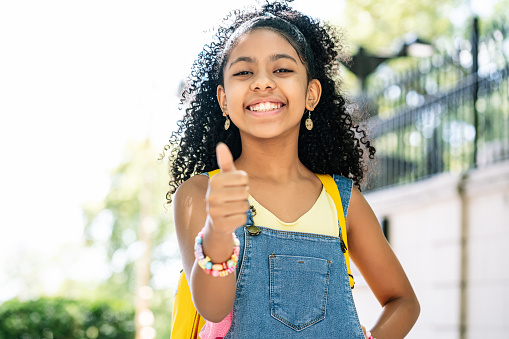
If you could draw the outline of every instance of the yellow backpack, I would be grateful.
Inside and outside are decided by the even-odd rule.
[[[174,300],[173,309],[171,338],[176,339],[198,339],[198,335],[205,323],[205,321],[196,310],[192,301],[191,294],[184,272],[182,270]],[[344,254],[350,281],[350,285],[353,290],[354,284],[354,280],[351,274],[347,242],[347,236],[345,218],[338,188],[334,180],[330,175],[316,174],[321,181],[327,192],[331,197],[335,204],[342,237],[346,248]],[[210,178],[220,171],[216,170],[208,173]]]

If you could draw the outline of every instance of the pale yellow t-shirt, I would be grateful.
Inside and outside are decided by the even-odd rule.
[[[250,204],[256,209],[256,214],[253,219],[255,225],[286,231],[313,233],[339,237],[339,230],[336,207],[333,200],[323,187],[320,194],[312,208],[294,222],[288,223],[282,221],[267,209],[261,205],[250,195],[248,199]]]

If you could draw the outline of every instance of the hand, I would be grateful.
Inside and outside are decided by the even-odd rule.
[[[219,233],[227,233],[231,234],[238,227],[246,223],[246,211],[250,208],[247,200],[249,193],[249,179],[247,173],[236,169],[233,161],[233,157],[227,145],[223,143],[219,143],[216,148],[217,162],[221,170],[221,172],[212,177],[209,182],[206,198],[207,218],[207,223],[210,228]]]

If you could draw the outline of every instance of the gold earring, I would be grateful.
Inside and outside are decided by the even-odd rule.
[[[226,110],[226,107],[224,107],[222,108],[223,112],[223,116],[225,116],[226,120],[224,124],[224,129],[227,130],[229,129],[230,125],[230,120]]]
[[[311,120],[310,111],[306,110],[308,113],[308,117],[305,122],[305,126],[310,132],[313,128],[313,121]]]
[[[225,115],[226,119],[225,123],[224,124],[224,129],[227,130],[229,129],[230,125],[230,120],[228,115]]]

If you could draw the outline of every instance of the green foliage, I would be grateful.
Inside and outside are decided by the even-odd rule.
[[[117,303],[80,301],[61,298],[41,298],[37,300],[22,302],[16,299],[5,302],[0,307],[0,339],[12,339],[16,338],[25,339],[40,338],[44,339],[63,338],[100,338],[123,339],[134,338],[134,312],[132,308]]]
[[[429,40],[442,35],[452,33],[452,24],[447,16],[449,14],[446,5],[453,3],[452,0],[409,1],[377,0],[363,0],[361,1],[347,1],[343,20],[340,25],[347,28],[349,38],[354,44],[361,45],[373,52],[377,52],[382,48],[388,48],[398,39],[410,32],[414,32],[422,38]]]
[[[153,291],[153,295],[148,302],[155,319],[153,326],[157,333],[157,338],[169,337],[171,322],[171,311],[174,291],[167,277],[172,262],[178,259],[178,251],[172,224],[172,210],[165,211],[165,196],[168,189],[168,176],[167,167],[157,161],[159,150],[146,141],[129,143],[124,150],[122,163],[112,171],[110,190],[101,202],[87,204],[83,209],[86,222],[85,236],[89,245],[107,248],[112,274],[108,280],[96,288],[93,293],[105,296],[109,295],[120,300],[129,300],[133,305],[137,278],[135,262],[147,248],[150,253],[150,282],[141,280],[142,284],[149,284]],[[145,232],[149,233],[149,239],[142,239],[140,226],[145,221]]]

